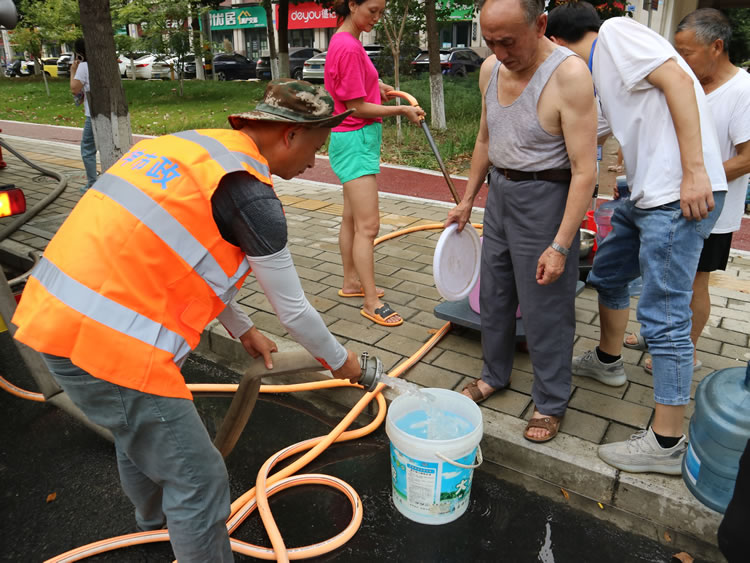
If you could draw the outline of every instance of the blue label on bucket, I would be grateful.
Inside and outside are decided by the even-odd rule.
[[[394,500],[400,508],[423,515],[437,515],[446,514],[464,509],[469,500],[473,469],[460,468],[447,462],[431,462],[414,459],[406,455],[391,444],[391,463]],[[471,453],[453,461],[468,465],[475,463],[476,447]]]

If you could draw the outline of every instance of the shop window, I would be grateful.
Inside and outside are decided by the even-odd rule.
[[[314,45],[314,29],[296,29],[292,30],[289,30],[288,34],[290,47],[307,47],[312,48]]]

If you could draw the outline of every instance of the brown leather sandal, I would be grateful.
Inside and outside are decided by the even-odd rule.
[[[557,434],[563,417],[547,416],[540,418],[531,418],[528,422],[523,434],[525,439],[538,443],[550,442]],[[539,439],[530,437],[527,432],[533,428],[541,428],[545,430],[550,434],[547,437]]]
[[[498,390],[494,390],[490,393],[485,396],[478,387],[478,380],[474,380],[462,388],[462,393],[467,390],[471,399],[477,404],[482,402],[494,394]]]

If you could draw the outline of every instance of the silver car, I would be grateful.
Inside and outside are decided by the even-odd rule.
[[[302,75],[303,80],[305,80],[309,82],[320,83],[324,82],[324,71],[326,52],[323,52],[305,61],[303,66]]]

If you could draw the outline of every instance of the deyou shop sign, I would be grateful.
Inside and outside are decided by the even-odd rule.
[[[255,6],[244,7],[231,9],[213,10],[209,12],[209,17],[211,30],[224,30],[246,28],[266,28],[266,17],[265,10],[261,7]]]
[[[289,3],[288,29],[296,29],[327,28],[336,27],[337,21],[337,17],[333,9],[327,9],[313,2],[304,2],[297,5]],[[278,5],[275,5],[276,12],[275,13],[276,27],[278,30]]]

